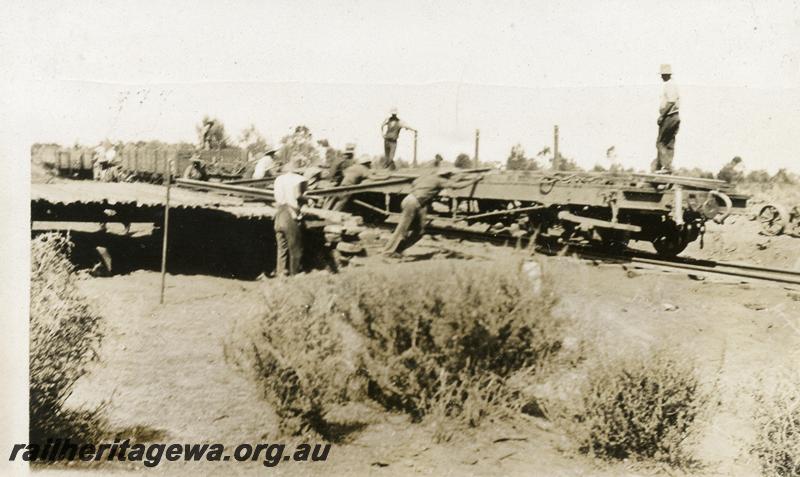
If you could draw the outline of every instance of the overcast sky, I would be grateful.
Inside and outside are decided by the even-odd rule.
[[[749,168],[800,168],[800,141],[796,140],[800,117],[800,2],[678,1],[554,2],[358,1],[291,1],[116,2],[112,1],[33,2],[17,5],[19,15],[0,32],[12,82],[0,103],[24,112],[25,140],[67,143],[149,139],[196,141],[194,126],[205,113],[221,118],[232,137],[252,122],[273,143],[297,124],[307,124],[317,137],[327,137],[336,147],[355,141],[360,152],[381,153],[380,125],[390,107],[399,107],[401,118],[419,128],[419,158],[425,160],[440,152],[450,159],[460,152],[472,153],[474,130],[481,128],[481,159],[505,160],[512,145],[519,141],[530,155],[552,142],[552,125],[560,124],[562,152],[587,167],[605,161],[605,149],[615,145],[623,164],[645,168],[655,155],[661,62],[671,63],[682,95],[682,122],[676,145],[676,165],[716,169],[736,154],[742,156]],[[411,158],[411,135],[401,137],[398,155]]]

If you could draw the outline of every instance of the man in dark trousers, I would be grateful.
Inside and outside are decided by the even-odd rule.
[[[397,115],[398,113],[397,109],[393,108],[390,112],[390,117],[383,122],[381,129],[384,140],[385,152],[384,160],[382,166],[387,169],[394,170],[396,167],[394,163],[394,156],[396,151],[397,143],[401,129],[407,129],[416,133],[417,131],[413,128],[399,119]]]
[[[277,211],[274,220],[274,225],[277,249],[276,276],[294,275],[302,271],[303,241],[302,207],[306,201],[305,193],[310,183],[317,179],[322,171],[317,168],[309,168],[304,176],[299,173],[299,161],[293,161],[287,172],[277,177],[274,183],[274,195]]]
[[[412,191],[401,201],[402,214],[391,238],[384,248],[384,253],[391,256],[400,254],[419,240],[424,232],[426,209],[435,197],[444,189],[459,189],[473,185],[480,180],[481,176],[473,178],[451,179],[456,171],[449,169],[442,169],[435,172],[418,177],[412,184]]]
[[[657,157],[651,166],[652,172],[671,174],[673,169],[672,165],[674,154],[675,141],[680,125],[679,111],[680,107],[680,98],[677,86],[671,79],[672,73],[671,66],[663,63],[660,70],[663,86],[657,123],[659,127],[657,141]]]

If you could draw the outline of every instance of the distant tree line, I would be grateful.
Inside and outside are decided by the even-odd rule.
[[[107,139],[100,144],[105,148],[112,147],[120,150],[127,145],[152,148],[173,147],[217,150],[237,146],[247,150],[249,158],[254,159],[273,147],[252,123],[242,131],[235,141],[230,138],[221,120],[207,115],[195,127],[198,141],[196,145],[186,143],[170,144],[159,141],[112,142]],[[296,158],[303,165],[331,164],[342,159],[344,151],[330,146],[327,139],[315,140],[308,126],[300,125],[279,140],[280,150],[276,157],[276,162],[285,163]],[[717,179],[729,182],[796,184],[800,184],[800,176],[783,168],[771,175],[764,169],[753,170],[745,174],[741,166],[742,160],[737,157],[727,164],[716,174],[698,167],[682,167],[675,170],[676,175],[708,179]],[[564,156],[560,152],[556,155],[548,145],[532,156],[528,156],[523,146],[517,142],[511,149],[505,163],[505,169],[534,171],[543,169],[561,171],[584,171],[573,158]],[[615,147],[611,145],[605,154],[613,161],[608,167],[598,164],[590,168],[591,172],[634,172],[634,168],[624,168],[615,161],[616,156]],[[469,154],[460,153],[455,158],[453,164],[458,168],[472,168],[475,162]],[[43,147],[57,145],[37,143],[31,146],[32,157]],[[429,167],[441,162],[441,156],[437,155],[440,159],[421,162],[420,167]],[[402,158],[396,158],[395,163],[400,168],[410,167],[410,163]],[[374,154],[373,163],[378,164],[382,156]],[[75,143],[75,149],[85,147]]]

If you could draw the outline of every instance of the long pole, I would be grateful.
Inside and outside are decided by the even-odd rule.
[[[166,266],[168,237],[169,213],[170,204],[171,178],[172,161],[167,161],[167,166],[165,172],[166,195],[164,216],[163,229],[162,255],[161,262],[161,279],[160,304],[164,304]]]
[[[413,159],[412,163],[414,167],[417,167],[417,139],[418,135],[417,131],[414,131],[414,135],[413,154]]]
[[[560,159],[559,154],[559,129],[558,125],[554,125],[554,137],[553,160],[553,169],[559,169],[559,163]]]
[[[475,135],[475,144],[474,163],[474,167],[477,168],[479,167],[479,150],[480,130],[476,128]]]

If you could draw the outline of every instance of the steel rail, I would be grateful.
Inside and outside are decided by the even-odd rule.
[[[800,285],[800,271],[763,267],[747,264],[730,263],[681,257],[669,258],[658,257],[644,252],[630,251],[619,254],[612,254],[594,250],[583,245],[564,245],[572,248],[572,254],[583,259],[590,259],[652,266],[668,269],[718,275],[794,285]],[[516,237],[507,233],[495,234],[457,227],[437,225],[430,225],[426,227],[426,232],[461,239],[488,242],[500,245],[516,244],[522,246],[529,245],[532,237],[528,236]],[[553,255],[558,251],[541,246],[537,246],[535,251],[546,254]]]
[[[694,271],[703,273],[782,283],[796,285],[800,285],[800,272],[790,270],[770,268],[711,261],[686,259],[678,257],[669,259],[665,258],[652,258],[638,254],[622,254],[618,255],[601,253],[596,251],[581,251],[577,253],[581,258],[592,259],[609,260],[636,265],[648,265],[668,269],[673,269],[685,271]]]

